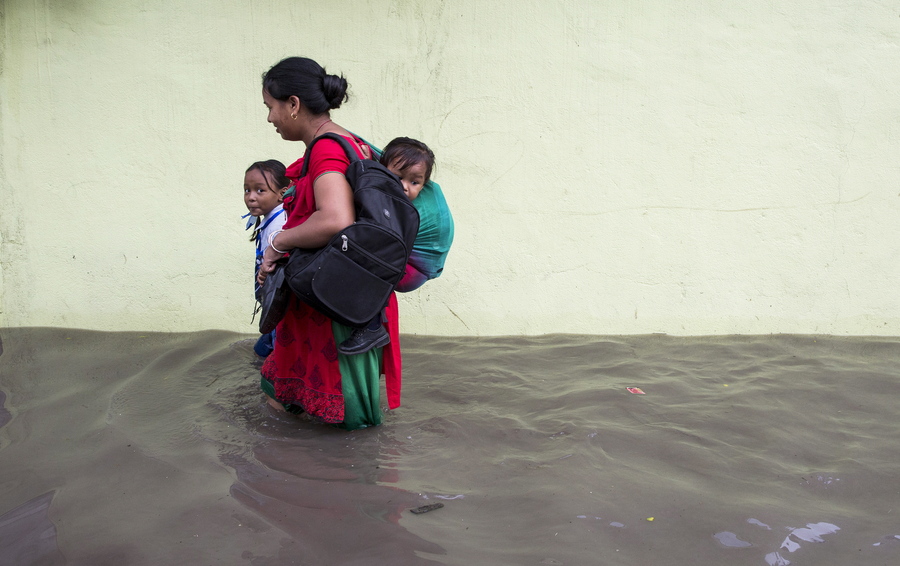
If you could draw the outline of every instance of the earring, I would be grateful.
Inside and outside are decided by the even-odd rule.
[[[291,115],[292,119],[296,120],[297,118],[297,114],[293,114]]]

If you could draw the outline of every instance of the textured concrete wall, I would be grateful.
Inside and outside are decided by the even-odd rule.
[[[434,148],[438,159],[436,179],[443,185],[457,222],[456,241],[443,277],[402,298],[403,331],[429,334],[650,333],[696,334],[769,333],[900,334],[898,215],[900,208],[900,11],[894,2],[754,2],[385,0],[322,3],[284,0],[199,3],[126,0],[4,0],[0,81],[2,290],[0,325],[170,331],[220,328],[250,332],[252,248],[243,229],[242,172],[253,160],[275,157],[289,163],[303,153],[302,144],[283,142],[266,121],[259,75],[284,55],[307,55],[349,78],[353,99],[332,115],[336,121],[381,145],[398,134],[421,138]]]

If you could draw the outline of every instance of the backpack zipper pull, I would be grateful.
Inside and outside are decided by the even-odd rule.
[[[342,241],[342,245],[341,247],[342,251],[346,252],[348,249],[348,239],[347,235],[343,234],[341,236]]]

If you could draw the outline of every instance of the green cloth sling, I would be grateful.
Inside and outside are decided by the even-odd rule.
[[[408,262],[430,280],[440,276],[447,256],[454,237],[454,223],[448,206],[440,186],[432,180],[428,180],[416,199],[412,201],[420,216],[420,229],[418,233]],[[380,158],[382,151],[369,142],[357,136],[361,140],[372,149],[376,157]]]

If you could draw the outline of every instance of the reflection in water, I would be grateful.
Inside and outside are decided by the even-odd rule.
[[[837,532],[841,528],[829,523],[822,522],[808,524],[804,528],[785,528],[790,532],[776,551],[765,554],[764,561],[771,566],[786,566],[792,563],[779,552],[782,550],[793,553],[801,549],[801,542],[810,542],[817,543],[824,542],[823,536]],[[732,548],[745,548],[757,545],[741,539],[734,532],[722,531],[713,535],[723,547]],[[748,523],[759,526],[767,530],[772,530],[769,526],[755,519],[748,519]]]
[[[770,526],[765,524],[758,520],[753,518],[749,518],[748,520],[747,518],[747,523],[759,526],[767,530],[771,530]]]
[[[724,531],[715,534],[714,537],[724,546],[734,548],[739,548],[752,546],[750,543],[739,539],[736,534],[728,531]]]
[[[12,418],[9,412],[6,407],[6,394],[2,391],[0,391],[0,428],[6,425]]]
[[[384,426],[349,433],[270,411],[261,398],[252,341],[230,333],[148,334],[39,329],[4,330],[0,369],[0,565],[23,555],[48,564],[373,564],[747,564],[886,564],[900,561],[900,527],[893,520],[900,502],[895,457],[900,339],[787,336],[694,338],[554,336],[521,338],[404,338],[405,380],[403,407],[387,415]],[[438,502],[444,506],[418,516],[409,510]]]
[[[800,541],[811,542],[825,542],[821,536],[836,533],[840,528],[835,525],[829,523],[819,522],[821,523],[809,524],[803,528],[791,529],[791,533],[787,536],[780,548],[791,553],[795,552],[801,548]],[[783,557],[781,553],[777,551],[766,555],[766,562],[771,566],[790,565],[790,561]]]
[[[51,491],[30,500],[0,516],[0,563],[14,565],[39,564],[49,566],[65,563],[56,543],[56,528],[48,516],[49,509],[55,493]]]

